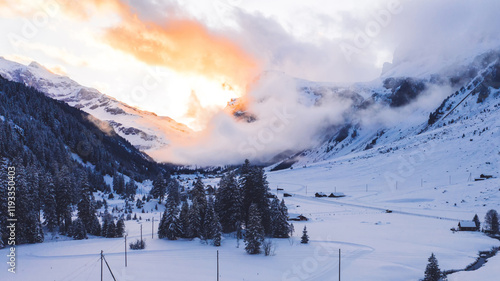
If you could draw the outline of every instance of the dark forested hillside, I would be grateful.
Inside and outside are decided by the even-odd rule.
[[[104,182],[103,175],[125,174],[137,181],[147,179],[167,170],[168,166],[155,163],[146,155],[136,149],[129,143],[118,135],[104,122],[94,119],[89,115],[64,103],[52,99],[32,88],[19,83],[7,81],[0,76],[0,194],[0,234],[5,228],[7,188],[7,167],[16,167],[16,212],[18,216],[18,243],[33,243],[43,241],[42,225],[50,224],[50,228],[57,226],[63,234],[71,223],[71,212],[81,199],[84,185],[92,191],[100,190],[104,192],[108,188]],[[41,211],[52,216],[48,221],[40,215]]]

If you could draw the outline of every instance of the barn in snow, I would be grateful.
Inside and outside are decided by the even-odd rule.
[[[477,231],[478,229],[474,221],[460,221],[458,224],[458,230],[461,231]]]

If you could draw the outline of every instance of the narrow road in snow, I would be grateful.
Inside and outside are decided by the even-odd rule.
[[[387,208],[381,207],[371,206],[345,202],[344,199],[325,198],[321,198],[311,197],[300,195],[294,194],[293,197],[300,200],[305,200],[309,202],[313,201],[314,202],[324,204],[329,204],[343,206],[347,206],[379,211],[384,212],[388,209]],[[410,212],[403,211],[391,210],[393,213],[411,216],[425,217],[430,218],[442,220],[459,221],[458,219],[449,218],[445,217],[429,215],[421,214]]]

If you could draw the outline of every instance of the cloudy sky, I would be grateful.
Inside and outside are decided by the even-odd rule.
[[[142,1],[122,0],[0,0],[0,32],[5,36],[0,45],[0,56],[26,64],[35,60],[58,74],[67,75],[83,85],[93,87],[128,104],[162,115],[169,116],[198,130],[210,126],[210,122],[231,98],[249,95],[254,91],[256,78],[269,71],[276,72],[313,81],[344,82],[370,81],[379,77],[385,63],[402,63],[417,58],[451,58],[466,55],[479,46],[490,47],[498,43],[500,20],[496,13],[500,10],[500,1],[492,0],[473,1],[459,0],[296,0],[279,1],[259,0],[146,0]],[[425,64],[438,60],[427,59]]]

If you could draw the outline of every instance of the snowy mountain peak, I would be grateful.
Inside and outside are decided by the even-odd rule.
[[[169,144],[172,139],[177,138],[182,138],[191,133],[190,128],[183,124],[179,123],[168,117],[162,117],[150,112],[139,110],[102,93],[95,89],[83,86],[68,77],[55,74],[40,64],[34,61],[27,65],[20,64],[0,57],[0,75],[9,80],[22,83],[32,87],[44,93],[49,97],[63,101],[88,113],[101,120],[106,121],[111,125],[118,134],[126,139],[137,148],[146,152],[150,152],[162,148]]]
[[[47,70],[47,69],[35,61],[33,61],[27,66],[34,68],[44,69]]]

